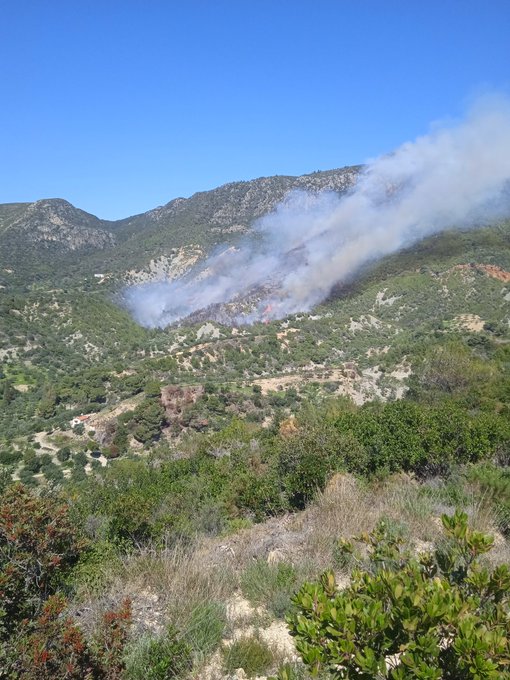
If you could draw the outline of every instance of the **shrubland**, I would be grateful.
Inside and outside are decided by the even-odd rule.
[[[368,540],[381,562],[383,551],[391,548],[396,580],[413,593],[419,587],[410,580],[431,577],[430,587],[424,582],[422,607],[434,593],[436,573],[449,584],[449,570],[461,568],[446,557],[429,567],[404,550],[404,544],[427,546],[440,560],[441,536],[436,519],[446,512],[445,525],[460,541],[471,535],[485,553],[481,532],[496,532],[498,539],[493,564],[508,562],[508,509],[510,502],[507,467],[510,444],[509,419],[480,394],[478,408],[465,408],[463,386],[437,392],[436,384],[404,400],[355,406],[346,399],[329,398],[314,406],[302,406],[294,420],[282,417],[269,428],[237,418],[217,432],[190,434],[178,441],[153,445],[145,456],[126,455],[107,466],[35,492],[4,479],[0,542],[5,633],[3,654],[11,677],[29,677],[29,664],[41,664],[40,677],[65,677],[64,664],[73,664],[78,677],[201,677],[211,657],[216,659],[218,678],[244,663],[246,673],[279,672],[279,677],[306,677],[306,663],[330,677],[339,660],[327,657],[299,617],[312,582],[329,567],[353,580],[341,601],[354,604],[366,585],[376,609],[385,597],[394,597],[389,575],[371,577],[370,554],[357,562],[346,538],[355,533],[380,531]],[[377,678],[398,642],[421,674],[433,669],[437,655],[421,632],[404,643],[395,631],[400,622],[380,620],[381,633],[360,639],[354,667]],[[288,613],[305,666],[284,664],[286,655],[258,635]],[[451,609],[473,601],[473,616],[481,616],[476,600],[501,572],[463,572],[472,590],[464,592],[462,579],[445,594]],[[252,605],[249,633],[229,639],[229,617],[224,604],[236,590]],[[452,640],[467,639],[480,659],[490,646],[502,647],[491,632],[486,641],[475,621],[451,632]],[[322,576],[321,597],[336,602],[334,582]],[[504,677],[498,665],[485,667],[477,660],[480,677]],[[45,650],[42,659],[27,656],[35,645]],[[454,509],[465,511],[475,529],[467,529],[467,515],[454,515]],[[388,677],[399,677],[396,665],[387,666]],[[435,645],[445,633],[434,624]],[[60,640],[75,640],[79,653]],[[449,625],[438,608],[437,621]],[[461,547],[460,559],[472,553]],[[495,631],[503,619],[495,614]],[[379,648],[370,640],[386,640]],[[405,616],[399,608],[394,617]]]
[[[69,276],[49,291],[42,283],[10,292],[2,299],[0,399],[0,594],[1,678],[222,678],[242,667],[248,675],[277,673],[280,679],[307,678],[313,669],[322,677],[507,677],[505,568],[510,530],[510,461],[508,286],[479,267],[486,263],[508,270],[508,224],[489,229],[438,236],[374,266],[312,313],[236,330],[216,323],[217,337],[202,338],[199,325],[161,330],[140,329],[117,304],[110,282],[103,287]],[[68,421],[83,413],[91,420],[72,429]],[[286,632],[285,616],[294,634],[301,662]],[[360,553],[347,539],[362,536]]]

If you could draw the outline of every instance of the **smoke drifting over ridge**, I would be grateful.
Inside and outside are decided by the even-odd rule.
[[[230,312],[217,315],[212,310],[209,318],[228,319],[237,324],[284,317],[289,314],[307,311],[326,298],[335,284],[351,277],[366,263],[395,252],[425,237],[446,229],[479,226],[510,214],[510,103],[500,99],[491,103],[479,103],[463,122],[455,126],[434,129],[430,134],[403,145],[390,155],[378,158],[367,165],[355,187],[342,197],[330,191],[315,194],[299,191],[290,193],[273,212],[255,223],[252,230],[258,236],[212,256],[190,273],[178,280],[132,286],[125,291],[125,302],[135,319],[146,327],[165,327],[208,308],[217,310],[219,305],[227,305]]]

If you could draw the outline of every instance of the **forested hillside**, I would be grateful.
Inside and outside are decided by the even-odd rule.
[[[291,188],[345,192],[356,181],[358,167],[294,177],[275,177],[227,185],[119,222],[104,222],[58,199],[0,206],[0,489],[0,678],[237,678],[278,676],[279,680],[306,679],[314,669],[322,677],[507,678],[508,578],[510,519],[510,222],[439,234],[364,268],[315,309],[278,320],[231,326],[206,318],[161,329],[143,329],[130,317],[122,301],[126,283],[180,277],[218,246],[250,236],[254,220],[270,212]],[[433,620],[448,605],[458,614],[470,610],[464,626],[437,627]],[[349,642],[325,644],[335,617],[357,634]],[[403,597],[391,622],[378,617],[378,599],[392,605]],[[345,540],[361,534],[368,549],[359,553]],[[434,675],[437,669],[463,668],[464,675]],[[377,620],[376,643],[367,632],[368,620]],[[407,661],[386,666],[386,657],[402,654]],[[366,593],[375,601],[367,615],[361,604]],[[320,614],[309,604],[315,596],[323,603]],[[340,597],[335,578],[348,590]],[[381,577],[380,562],[390,566]]]

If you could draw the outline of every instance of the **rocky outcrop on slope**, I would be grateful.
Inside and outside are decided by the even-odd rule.
[[[55,248],[65,251],[74,251],[82,249],[101,249],[115,244],[115,237],[106,227],[107,223],[90,214],[76,208],[63,199],[43,199],[27,205],[16,220],[12,222],[6,235],[24,239],[25,243],[46,248]]]

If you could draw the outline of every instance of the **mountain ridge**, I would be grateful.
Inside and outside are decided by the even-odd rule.
[[[187,197],[177,196],[164,203],[139,213],[113,220],[108,220],[76,206],[65,198],[59,197],[44,197],[31,201],[16,201],[0,203],[0,227],[3,217],[1,213],[4,209],[34,206],[38,204],[49,203],[64,203],[72,208],[96,219],[105,224],[116,225],[130,221],[143,216],[158,212],[171,206],[175,203],[186,203],[197,197],[205,196],[217,191],[247,185],[254,185],[273,180],[288,182],[290,184],[307,185],[318,184],[320,190],[330,189],[337,190],[339,189],[331,184],[330,187],[321,184],[320,178],[333,178],[340,173],[344,174],[351,171],[357,175],[364,165],[359,165],[346,166],[296,175],[266,175],[246,180],[236,180],[222,184],[212,188],[195,192]],[[320,181],[313,182],[314,178]]]
[[[354,185],[359,174],[361,166],[346,167],[298,176],[270,176],[247,181],[231,182],[207,191],[197,192],[188,198],[177,197],[162,205],[140,214],[113,221],[104,220],[73,205],[65,199],[43,199],[30,203],[14,203],[0,204],[0,270],[12,269],[14,274],[9,277],[10,284],[26,286],[37,280],[58,279],[60,275],[79,273],[84,276],[90,275],[92,271],[111,270],[117,274],[130,269],[143,269],[153,259],[174,249],[193,244],[199,246],[204,254],[221,243],[233,243],[249,231],[255,220],[272,211],[291,190],[346,192]]]

